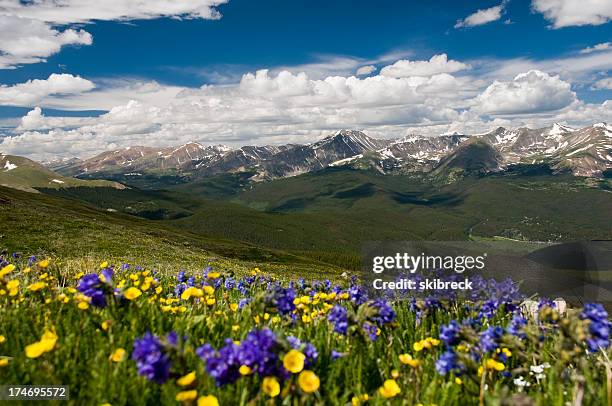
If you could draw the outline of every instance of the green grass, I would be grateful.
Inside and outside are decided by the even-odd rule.
[[[75,188],[49,192],[60,196],[83,200],[100,207],[160,220],[159,224],[218,239],[240,241],[275,250],[281,250],[355,270],[359,265],[359,255],[363,241],[424,240],[460,240],[502,237],[520,240],[545,241],[559,241],[612,238],[612,230],[601,225],[612,224],[612,198],[609,181],[597,181],[567,176],[552,176],[538,170],[521,169],[507,174],[464,178],[449,184],[431,178],[414,175],[382,175],[372,171],[332,168],[326,170],[265,183],[246,184],[244,175],[224,175],[174,187],[168,190],[105,190],[90,188]]]
[[[295,272],[311,275],[328,273],[337,274],[341,272],[336,266],[282,251],[257,247],[252,244],[212,237],[171,227],[166,224],[119,213],[111,213],[73,200],[23,192],[0,187],[0,224],[2,224],[0,246],[11,250],[35,254],[58,256],[66,260],[76,260],[86,257],[99,261],[104,259],[119,260],[155,267],[156,269],[203,268],[211,257],[232,258],[231,265],[238,264],[246,268],[258,263],[280,273],[286,273],[288,268]]]
[[[204,267],[211,266],[225,277],[247,275],[255,267],[283,281],[305,278],[344,281],[339,273],[359,267],[359,245],[366,240],[455,239],[500,240],[520,250],[526,244],[513,239],[533,240],[610,238],[612,207],[609,185],[571,177],[529,176],[494,176],[466,178],[452,184],[435,183],[416,176],[382,176],[372,172],[335,169],[248,187],[233,178],[216,178],[191,189],[163,191],[78,188],[36,194],[0,187],[0,246],[29,255],[53,258],[51,267],[25,272],[23,263],[0,283],[0,334],[7,338],[0,346],[0,357],[9,363],[0,369],[0,384],[69,384],[74,404],[173,404],[179,391],[175,378],[195,370],[198,377],[194,386],[198,395],[215,394],[222,404],[259,405],[268,404],[345,405],[356,395],[369,394],[371,404],[436,404],[440,405],[509,404],[566,405],[581,396],[585,405],[605,404],[606,392],[612,383],[606,379],[605,367],[610,367],[601,354],[585,354],[582,332],[589,329],[574,311],[558,322],[541,317],[541,325],[531,319],[525,340],[503,339],[513,356],[503,366],[513,377],[489,371],[480,379],[477,362],[468,365],[459,386],[451,375],[438,375],[434,365],[444,350],[439,346],[417,354],[412,344],[427,337],[438,337],[442,324],[477,315],[479,302],[469,308],[450,301],[441,310],[427,309],[419,319],[406,301],[395,301],[396,322],[381,327],[379,339],[371,343],[360,330],[364,318],[372,311],[344,300],[327,299],[329,306],[340,303],[354,316],[350,338],[333,333],[323,302],[300,307],[295,322],[287,316],[276,320],[276,310],[269,303],[268,281],[248,286],[251,304],[234,313],[229,306],[243,297],[235,290],[216,289],[214,305],[186,299],[173,304],[176,313],[169,313],[159,298],[173,297],[176,273],[183,268],[199,278]],[[316,346],[320,358],[309,367],[321,378],[321,388],[313,395],[298,390],[295,377],[285,382],[282,402],[270,401],[261,390],[262,376],[248,376],[233,384],[218,388],[193,350],[206,342],[218,348],[226,339],[243,340],[250,329],[270,327],[281,340],[292,334]],[[103,308],[78,309],[79,297],[69,290],[77,285],[77,273],[97,271],[101,261],[139,265],[154,271],[164,292],[157,296],[151,287],[139,299]],[[160,336],[174,330],[187,338],[184,349],[173,355],[173,377],[161,386],[138,375],[134,361],[111,362],[108,357],[119,347],[131,352],[135,340],[148,330]],[[54,329],[59,339],[52,350],[35,359],[25,357],[25,348],[40,339],[44,329]],[[384,400],[377,389],[397,371],[402,394],[393,400]],[[537,382],[529,373],[530,366],[546,362],[552,365]],[[508,324],[511,314],[501,311],[481,327]],[[401,353],[410,353],[422,361],[415,369],[398,362]],[[521,394],[512,379],[524,375],[533,384]],[[473,350],[479,340],[478,331],[469,331],[462,340]],[[7,280],[20,280],[19,295],[7,297]],[[124,290],[132,284],[129,271],[116,273],[114,284],[125,278]],[[39,292],[27,287],[40,279],[50,284]],[[333,362],[331,350],[348,354]],[[317,287],[309,286],[298,294],[309,295]],[[279,358],[287,351],[282,345],[274,351]],[[312,321],[301,316],[320,310]],[[102,329],[103,321],[110,321],[110,330]]]
[[[93,188],[97,187],[110,188],[124,188],[119,184],[110,181],[97,179],[91,180],[85,180],[69,177],[65,177],[51,171],[39,164],[26,158],[16,156],[4,155],[0,155],[0,157],[14,165],[16,165],[16,169],[6,170],[0,170],[0,186],[9,187],[34,193],[38,193],[38,188],[61,189],[75,187],[86,187]]]
[[[72,404],[177,404],[174,397],[182,390],[175,380],[194,370],[197,378],[187,389],[197,390],[197,396],[214,394],[222,405],[298,404],[303,405],[346,405],[355,396],[369,395],[371,405],[411,405],[419,403],[445,405],[475,405],[481,400],[488,405],[526,404],[563,406],[580,397],[584,405],[604,405],[610,382],[606,380],[603,354],[587,354],[577,330],[586,326],[573,310],[558,323],[553,320],[555,313],[542,313],[539,324],[532,319],[523,331],[526,335],[523,340],[506,333],[497,345],[510,351],[510,358],[503,360],[494,352],[484,353],[474,345],[480,341],[477,333],[489,326],[507,326],[512,315],[501,310],[479,330],[465,329],[460,338],[463,347],[484,359],[497,358],[511,377],[490,369],[480,378],[477,371],[481,364],[455,347],[465,365],[459,385],[452,374],[441,375],[436,371],[435,362],[445,350],[442,342],[422,351],[415,351],[413,344],[428,337],[439,338],[440,327],[454,319],[473,317],[479,308],[472,310],[453,302],[444,303],[442,309],[427,309],[418,319],[405,300],[393,304],[397,317],[393,323],[381,325],[378,338],[373,342],[361,331],[361,322],[374,314],[369,304],[358,306],[348,300],[329,297],[296,309],[297,320],[278,314],[267,298],[270,294],[265,280],[249,284],[247,295],[253,302],[238,311],[230,311],[230,303],[237,303],[242,297],[237,290],[218,289],[212,294],[217,302],[208,305],[192,298],[167,305],[159,299],[173,298],[174,277],[156,275],[163,292],[155,294],[155,283],[133,301],[116,302],[109,296],[110,306],[102,309],[91,306],[82,310],[77,305],[84,298],[68,291],[78,283],[73,270],[54,262],[46,270],[35,266],[26,274],[23,263],[6,278],[21,280],[20,291],[14,296],[0,295],[0,334],[6,338],[0,346],[0,358],[8,362],[0,371],[0,384],[69,385]],[[300,391],[296,375],[282,382],[282,393],[272,401],[262,390],[262,376],[255,374],[242,377],[234,383],[218,386],[207,372],[205,363],[196,356],[195,349],[207,342],[220,349],[226,338],[242,341],[250,330],[270,328],[280,341],[272,352],[279,365],[289,348],[284,339],[291,335],[316,346],[318,358],[308,366],[320,379],[320,387],[313,395]],[[173,330],[186,339],[178,349],[167,350],[172,363],[170,380],[162,384],[151,382],[139,375],[136,364],[130,357],[135,341],[148,331],[161,337]],[[352,316],[348,337],[334,332],[324,309],[337,304],[345,307]],[[26,357],[27,346],[38,341],[45,330],[54,331],[57,336],[56,344],[39,358]],[[115,272],[114,285],[124,283],[122,290],[137,286],[143,289],[145,275],[133,270]],[[379,392],[381,384],[394,377],[402,393],[388,401]],[[398,355],[406,353],[419,360],[420,365],[413,367],[401,363]],[[530,366],[550,363],[538,379],[529,373]],[[26,287],[40,280],[43,274],[48,286],[36,292]],[[126,357],[117,363],[108,358],[119,348],[127,350]],[[521,392],[512,380],[520,376],[532,384]],[[310,321],[301,318],[314,310],[323,312]],[[99,268],[81,262],[80,271],[90,272]],[[331,358],[332,350],[346,355],[336,361]],[[297,295],[308,295],[314,287],[308,286]],[[184,311],[170,312],[166,306],[176,310],[184,306]],[[212,263],[214,269],[222,269],[218,263]]]

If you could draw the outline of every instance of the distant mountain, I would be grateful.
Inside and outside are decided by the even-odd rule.
[[[71,158],[67,158],[57,159],[49,161],[44,162],[41,164],[52,171],[56,172],[60,171],[67,170],[80,164],[82,160],[76,157]]]
[[[341,130],[334,134],[312,144],[297,146],[285,150],[262,162],[260,166],[263,170],[263,174],[273,178],[293,176],[327,167],[345,159],[362,155],[366,152],[380,150],[391,143],[387,140],[380,140],[369,137],[362,132],[356,131]]]
[[[453,151],[441,159],[431,174],[438,175],[448,175],[481,174],[499,171],[503,168],[503,158],[499,151],[489,142],[485,139],[479,138],[472,138],[461,144]]]
[[[3,186],[30,192],[38,193],[38,188],[46,188],[57,189],[83,186],[84,187],[111,187],[117,189],[123,189],[126,187],[121,184],[104,180],[84,180],[66,177],[54,172],[40,164],[23,157],[0,154],[0,186]]]
[[[570,172],[578,176],[599,177],[612,167],[612,127],[604,122],[580,129],[575,129],[559,124],[539,129],[520,128],[508,129],[501,127],[484,134],[447,134],[436,136],[411,135],[397,140],[385,140],[372,138],[359,131],[341,130],[316,142],[305,145],[263,146],[247,146],[236,149],[221,145],[206,146],[193,142],[176,147],[154,148],[141,146],[106,152],[84,161],[76,160],[50,165],[64,175],[92,178],[111,178],[135,176],[175,176],[187,181],[218,174],[244,172],[253,172],[252,180],[263,180],[289,177],[333,166],[350,166],[361,169],[374,169],[382,173],[415,172],[442,174],[445,168],[459,168],[464,173],[482,173],[503,170],[517,164],[548,165],[553,172]],[[473,141],[479,140],[486,144]]]

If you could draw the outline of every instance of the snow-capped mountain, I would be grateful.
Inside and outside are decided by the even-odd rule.
[[[514,164],[547,164],[555,171],[572,173],[579,176],[597,177],[612,167],[612,126],[602,123],[579,129],[575,129],[556,123],[549,127],[538,129],[523,128],[511,129],[500,127],[483,134],[466,135],[454,133],[431,137],[413,134],[397,140],[385,140],[372,138],[360,131],[342,130],[313,143],[304,145],[262,146],[245,146],[237,149],[221,145],[207,146],[192,142],[177,147],[157,148],[138,146],[103,153],[90,159],[48,164],[66,175],[102,177],[106,174],[157,174],[170,173],[188,178],[195,178],[224,173],[253,172],[255,180],[272,179],[293,176],[333,166],[373,167],[383,173],[419,171],[429,172],[441,167],[479,168],[477,172],[502,170]]]
[[[541,129],[520,128],[515,130],[510,130],[499,128],[490,133],[479,135],[498,149],[503,156],[505,165],[517,163],[549,163],[555,169],[561,171],[570,170],[574,175],[583,176],[600,176],[603,171],[612,167],[612,126],[602,123],[580,129],[575,129],[556,123],[553,126]]]

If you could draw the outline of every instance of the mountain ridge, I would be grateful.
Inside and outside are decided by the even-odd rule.
[[[364,160],[368,161],[367,166],[372,167],[382,173],[409,172],[431,173],[449,156],[468,140],[481,139],[489,143],[499,156],[499,171],[517,164],[549,164],[554,171],[571,173],[578,176],[601,177],[604,172],[612,167],[612,126],[602,122],[577,129],[558,123],[538,129],[523,127],[515,129],[500,127],[481,134],[461,134],[457,133],[428,136],[413,134],[397,139],[376,139],[356,130],[341,130],[309,144],[301,144],[231,147],[220,145],[205,146],[194,141],[179,146],[159,148],[136,146],[105,152],[85,160],[74,159],[61,165],[50,163],[48,167],[57,169],[59,173],[68,176],[100,178],[109,175],[139,176],[168,174],[193,179],[225,173],[253,171],[253,180],[270,180],[298,175],[332,166],[349,165],[364,167]]]

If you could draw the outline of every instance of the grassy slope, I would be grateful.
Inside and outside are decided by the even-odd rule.
[[[424,179],[405,176],[389,176],[346,170],[336,170],[282,180],[277,183],[262,184],[240,195],[238,199],[251,206],[273,211],[336,212],[335,216],[351,216],[360,212],[370,220],[396,214],[408,225],[411,233],[422,238],[437,239],[466,239],[471,234],[493,237],[515,228],[526,238],[533,240],[560,240],[612,238],[612,231],[604,224],[612,224],[612,196],[608,185],[569,176],[509,176],[497,175],[478,178],[467,178],[451,184],[433,184]]]
[[[1,231],[0,246],[30,254],[61,256],[64,260],[76,260],[86,257],[95,261],[106,260],[123,261],[163,269],[202,269],[212,256],[232,257],[232,261],[223,260],[225,266],[245,269],[254,266],[262,266],[273,271],[282,271],[290,268],[293,272],[310,276],[317,274],[331,274],[339,272],[337,268],[305,258],[279,251],[261,248],[248,244],[204,236],[172,228],[167,225],[122,214],[109,213],[72,200],[37,194],[28,193],[0,187],[0,217]]]
[[[135,213],[144,217],[165,219],[162,223],[198,234],[252,243],[258,246],[291,251],[296,254],[354,269],[359,266],[359,253],[362,242],[370,240],[464,240],[469,238],[503,236],[517,239],[544,240],[603,239],[612,238],[612,232],[603,224],[612,224],[612,194],[601,185],[575,177],[542,175],[528,176],[490,176],[478,178],[467,178],[451,184],[433,183],[430,179],[413,176],[387,176],[368,171],[337,168],[257,185],[247,189],[241,180],[227,176],[211,178],[189,187],[183,184],[177,191],[105,190],[79,188],[54,192],[85,200],[100,207],[131,213],[136,206],[142,210]]]
[[[51,171],[39,164],[26,158],[8,155],[0,155],[0,186],[9,187],[34,193],[38,193],[37,188],[43,188],[58,189],[74,187],[98,187],[123,188],[123,185],[113,182],[105,180],[83,180],[69,177],[65,177]],[[7,162],[18,167],[10,170],[6,170],[3,165]]]

